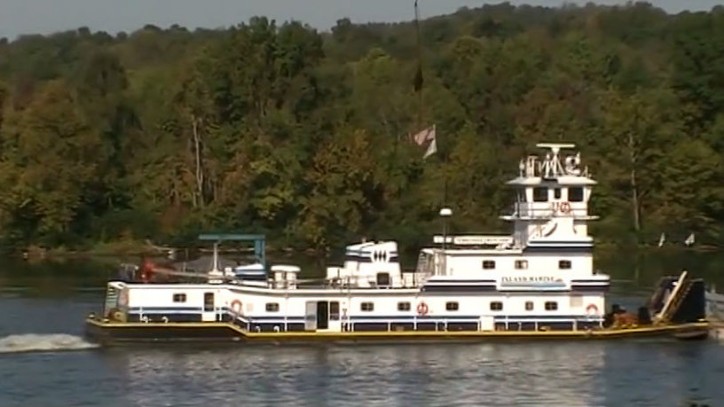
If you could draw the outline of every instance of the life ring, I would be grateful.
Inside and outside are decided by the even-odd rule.
[[[242,302],[239,300],[234,300],[231,304],[231,308],[232,314],[233,314],[238,317],[238,316],[242,315]]]
[[[596,305],[594,304],[589,304],[586,309],[586,313],[589,315],[593,316],[594,315],[598,315],[598,309]]]
[[[417,313],[422,316],[427,315],[427,314],[429,310],[428,305],[424,302],[420,302],[417,306]]]
[[[561,202],[559,208],[560,212],[564,214],[567,214],[571,212],[571,206],[569,202]]]

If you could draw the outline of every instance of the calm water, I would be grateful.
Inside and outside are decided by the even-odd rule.
[[[0,273],[0,406],[267,406],[291,405],[310,406],[683,406],[695,402],[724,407],[724,345],[713,341],[687,343],[665,340],[606,342],[530,343],[394,346],[361,346],[321,345],[306,347],[258,346],[174,346],[168,345],[99,349],[81,339],[83,316],[98,306],[103,293],[94,289],[103,285],[105,266],[84,263],[21,265],[6,261]],[[675,272],[684,267],[724,287],[720,271],[721,255],[659,255],[624,262],[620,256],[598,265],[620,280],[639,279],[637,284],[620,283],[614,299],[625,304],[636,301],[631,294],[636,286],[650,287],[662,270]]]

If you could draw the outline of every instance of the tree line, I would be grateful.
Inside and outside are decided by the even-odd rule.
[[[0,244],[9,249],[32,245],[86,247],[97,242],[150,239],[167,242],[189,242],[201,231],[237,231],[266,234],[279,246],[320,249],[341,246],[360,237],[395,239],[410,247],[426,243],[441,227],[437,214],[443,202],[455,211],[450,227],[457,232],[507,231],[497,216],[510,210],[512,195],[503,183],[516,174],[518,161],[539,141],[577,142],[598,183],[592,206],[601,219],[592,226],[597,238],[620,244],[656,241],[662,232],[675,239],[696,231],[698,240],[720,245],[724,240],[724,8],[670,15],[644,2],[617,7],[596,6],[552,8],[510,5],[505,2],[415,22],[355,24],[343,18],[327,33],[295,21],[279,23],[260,16],[228,29],[190,31],[176,25],[164,30],[152,25],[131,33],[108,34],[83,28],[47,36],[26,35],[12,41],[0,40]],[[438,153],[424,160],[423,152],[408,136],[435,123]]]

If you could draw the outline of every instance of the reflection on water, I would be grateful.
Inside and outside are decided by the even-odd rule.
[[[552,346],[518,343],[486,345],[355,346],[279,347],[255,347],[213,351],[168,350],[164,351],[119,351],[106,355],[115,371],[128,379],[127,402],[133,405],[202,405],[188,399],[188,394],[195,394],[216,406],[231,406],[240,403],[254,405],[351,406],[401,406],[420,405],[471,406],[476,405],[499,406],[538,406],[542,405],[591,406],[602,405],[603,401],[597,382],[604,368],[605,346],[572,343]]]

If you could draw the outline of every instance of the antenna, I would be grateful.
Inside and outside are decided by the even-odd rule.
[[[418,0],[415,0],[414,5],[416,35],[417,45],[416,43],[417,52],[417,59],[418,64],[414,80],[414,89],[418,94],[418,107],[417,128],[422,127],[423,99],[422,87],[424,83],[422,68],[422,58],[421,41],[420,22]]]

